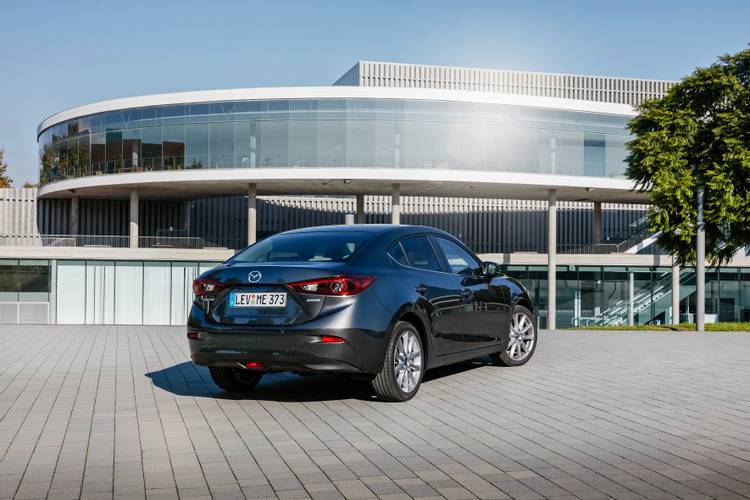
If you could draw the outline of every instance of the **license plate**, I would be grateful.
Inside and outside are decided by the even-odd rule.
[[[267,292],[235,292],[230,297],[230,307],[262,307],[281,308],[286,306],[287,298],[287,293]]]

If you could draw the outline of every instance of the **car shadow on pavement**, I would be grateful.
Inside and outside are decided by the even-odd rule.
[[[324,374],[302,375],[286,372],[265,375],[259,384],[251,392],[230,394],[217,387],[212,381],[207,368],[193,365],[189,360],[166,368],[145,374],[155,387],[178,396],[187,396],[237,400],[251,400],[285,402],[303,402],[344,400],[348,399],[371,400],[375,399],[368,383],[340,374]],[[483,360],[476,360],[430,370],[426,373],[423,382],[427,384],[445,377],[468,371],[486,364]]]

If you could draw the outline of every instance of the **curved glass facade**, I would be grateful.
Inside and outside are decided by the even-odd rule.
[[[43,131],[38,138],[41,184],[78,177],[114,173],[203,168],[304,167],[368,167],[461,169],[624,178],[625,143],[628,139],[625,116],[491,104],[433,101],[359,98],[355,99],[305,99],[223,102],[144,107],[84,116],[55,125]]]

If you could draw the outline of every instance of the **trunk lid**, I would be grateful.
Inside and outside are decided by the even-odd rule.
[[[209,309],[209,318],[217,323],[225,325],[260,326],[275,326],[294,325],[307,322],[317,317],[323,308],[326,300],[326,296],[297,292],[286,284],[290,283],[344,274],[344,264],[331,262],[309,263],[289,263],[267,262],[265,263],[237,263],[224,265],[205,274],[203,278],[219,281],[225,285],[212,300]],[[232,303],[236,293],[286,293],[286,304],[282,307],[238,307]]]

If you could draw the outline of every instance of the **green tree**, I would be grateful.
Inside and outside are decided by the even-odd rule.
[[[35,184],[30,181],[26,181],[23,186],[23,188],[37,188],[39,184]]]
[[[750,48],[733,55],[725,55],[710,67],[698,69],[669,90],[664,98],[645,101],[638,109],[639,114],[628,123],[634,139],[628,143],[627,176],[636,183],[638,190],[647,191],[652,204],[648,216],[652,230],[661,232],[658,242],[675,256],[681,264],[695,262],[696,220],[697,216],[696,199],[698,189],[704,189],[704,217],[706,236],[706,259],[715,266],[725,263],[741,248],[750,245]]]
[[[7,188],[11,187],[13,181],[7,174],[7,164],[4,159],[4,149],[0,149],[0,188]]]

